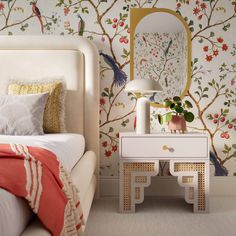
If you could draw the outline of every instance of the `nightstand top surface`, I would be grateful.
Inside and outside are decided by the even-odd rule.
[[[191,136],[198,137],[202,137],[204,136],[205,137],[209,135],[207,133],[199,132],[194,132],[178,133],[162,132],[146,134],[138,134],[135,132],[120,132],[120,136],[138,136],[147,137],[164,136],[177,136],[186,137]]]

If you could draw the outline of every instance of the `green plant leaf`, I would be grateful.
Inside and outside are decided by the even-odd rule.
[[[192,122],[194,119],[194,114],[192,112],[188,112],[184,114],[184,117],[187,122]]]
[[[180,106],[176,106],[175,109],[176,112],[180,114],[183,113],[184,109]]]
[[[193,107],[192,103],[187,100],[186,99],[185,103],[187,107],[188,108],[192,108]]]
[[[158,120],[160,124],[163,124],[163,119],[162,115],[158,114]]]
[[[170,108],[170,109],[174,110],[175,108],[175,103],[171,103]]]
[[[173,101],[176,102],[182,101],[180,100],[182,99],[178,96],[174,96],[176,97],[173,97]]]
[[[163,103],[163,105],[165,108],[170,107],[171,103],[172,102],[168,99],[165,99]]]
[[[166,122],[169,122],[172,118],[172,114],[171,113],[167,113],[166,116]]]

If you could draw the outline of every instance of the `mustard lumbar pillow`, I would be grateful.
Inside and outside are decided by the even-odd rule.
[[[45,107],[43,119],[43,127],[44,133],[56,133],[65,132],[65,113],[64,108],[65,92],[65,88],[64,83],[60,80],[55,80],[52,82],[44,82],[18,81],[15,80],[10,82],[8,86],[8,94],[11,95],[35,94],[42,93],[46,93],[44,92],[50,93]]]

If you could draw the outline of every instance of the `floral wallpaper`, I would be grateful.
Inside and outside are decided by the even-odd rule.
[[[188,129],[208,133],[211,140],[211,174],[219,176],[229,176],[236,175],[236,98],[235,94],[236,82],[236,0],[85,0],[54,0],[46,1],[40,0],[36,1],[30,0],[0,0],[0,34],[10,35],[21,34],[46,34],[71,35],[75,37],[81,35],[94,41],[100,51],[101,61],[101,76],[100,81],[101,85],[100,114],[101,164],[101,176],[118,176],[118,142],[119,132],[133,130],[133,124],[136,100],[132,95],[124,92],[125,83],[129,80],[129,8],[134,7],[159,7],[173,9],[184,17],[192,33],[191,39],[192,43],[192,83],[187,95],[194,105],[194,113],[197,118]],[[154,114],[152,127],[156,130],[162,129],[156,122],[155,116],[156,112],[155,108],[152,112]]]
[[[143,79],[149,79],[151,78],[159,82],[163,90],[164,91],[156,93],[151,96],[151,101],[159,103],[162,103],[165,98],[170,97],[179,96],[183,91],[185,87],[187,78],[186,76],[187,71],[186,67],[187,63],[186,56],[187,58],[186,42],[186,33],[183,31],[179,32],[170,32],[160,33],[156,32],[154,33],[148,32],[140,33],[136,33],[134,37],[134,78]]]

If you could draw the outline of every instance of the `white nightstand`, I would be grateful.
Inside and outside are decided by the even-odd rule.
[[[209,148],[208,135],[201,133],[191,133],[179,134],[163,133],[139,135],[131,132],[129,133],[120,133],[120,146],[119,150],[120,160],[120,212],[135,212],[135,204],[142,203],[144,199],[144,187],[150,186],[151,180],[151,176],[156,176],[159,171],[159,160],[165,160],[170,162],[170,173],[174,176],[178,176],[178,181],[179,185],[185,188],[185,199],[187,203],[193,204],[194,212],[204,213],[209,211]]]

